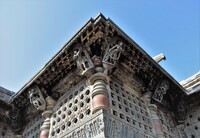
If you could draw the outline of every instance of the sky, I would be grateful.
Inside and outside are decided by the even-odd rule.
[[[52,0],[16,0],[0,0],[0,86],[16,92],[38,72],[64,45],[69,40],[91,17],[95,18],[100,12],[113,21],[128,35],[146,51],[152,57],[160,53],[164,53],[167,59],[159,64],[171,75],[178,81],[183,80],[194,74],[200,70],[200,0],[167,0],[163,1],[157,0],[128,0],[124,1],[120,0]]]

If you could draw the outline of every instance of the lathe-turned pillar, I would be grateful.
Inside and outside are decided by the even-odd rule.
[[[88,80],[89,83],[92,87],[92,112],[94,113],[100,109],[105,109],[109,111],[109,102],[108,91],[106,85],[108,84],[108,80],[106,75],[104,74],[103,73],[103,68],[99,67],[97,67],[97,73],[93,74]]]
[[[150,92],[146,92],[146,95],[145,93],[144,97],[147,103],[148,108],[150,112],[152,123],[155,133],[156,137],[159,138],[165,138],[164,133],[162,126],[162,123],[158,115],[158,110],[156,105],[155,104],[151,104],[151,102],[152,92],[148,91]]]
[[[40,138],[48,138],[49,134],[50,126],[51,125],[50,122],[51,115],[53,114],[53,108],[56,102],[49,96],[45,99],[47,106],[46,104],[46,109],[42,114],[42,115],[44,119],[44,121],[40,129],[41,129],[40,136]]]

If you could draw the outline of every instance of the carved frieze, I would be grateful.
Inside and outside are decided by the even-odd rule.
[[[119,120],[112,117],[112,115],[107,114],[105,117],[105,137],[118,138],[141,138],[146,137],[150,138],[153,137],[153,134],[147,134],[147,131],[138,130],[140,129],[138,128],[134,128]]]
[[[34,85],[33,87],[29,89],[29,93],[30,103],[34,105],[34,107],[38,110],[45,110],[46,106],[46,103],[41,91],[38,86]]]
[[[90,138],[99,137],[97,136],[103,137],[103,133],[102,132],[104,132],[104,126],[102,118],[98,117],[97,118],[90,121],[80,127],[72,132],[73,133],[70,133],[64,136],[66,138]],[[102,133],[102,136],[100,136],[101,134]]]
[[[161,82],[157,87],[152,97],[154,100],[160,103],[162,102],[163,98],[163,97],[167,92],[167,91],[169,88],[169,82],[165,80],[161,81]]]

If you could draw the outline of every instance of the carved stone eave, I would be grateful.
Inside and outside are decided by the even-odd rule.
[[[91,18],[63,47],[32,79],[17,93],[11,98],[10,103],[15,103],[18,107],[23,108],[30,105],[29,104],[28,100],[22,100],[28,98],[27,90],[33,83],[37,84],[50,91],[50,94],[56,93],[60,93],[58,89],[61,87],[60,82],[67,76],[72,72],[77,69],[77,64],[73,57],[74,48],[82,46],[86,49],[92,60],[95,52],[91,50],[94,45],[100,46],[99,50],[104,54],[106,49],[109,43],[112,46],[114,46],[118,40],[119,41],[123,42],[123,51],[121,54],[118,64],[124,64],[130,72],[133,72],[136,76],[140,76],[144,83],[145,87],[149,87],[150,81],[156,82],[155,84],[153,83],[151,90],[156,89],[156,83],[161,79],[168,79],[171,85],[178,91],[183,95],[185,91],[179,83],[175,80],[159,65],[155,61],[135,42],[118,27],[111,19],[107,19],[101,14],[94,19]],[[100,54],[99,57],[103,58],[103,55]],[[62,95],[58,95],[57,99],[58,98]]]

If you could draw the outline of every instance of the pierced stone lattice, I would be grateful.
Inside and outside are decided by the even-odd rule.
[[[79,124],[84,121],[84,119],[90,116],[91,114],[91,93],[88,86],[87,88],[82,82],[77,85],[77,86],[73,88],[68,92],[62,96],[59,100],[59,102],[55,105],[54,109],[55,113],[53,114],[51,118],[51,122],[50,137],[57,137],[57,136],[62,134],[66,134],[70,133],[75,126],[79,123]]]
[[[35,117],[32,121],[27,124],[25,130],[24,128],[23,135],[22,133],[23,138],[38,138],[40,133],[40,127],[41,127],[43,123],[43,119],[41,115],[40,117],[39,115]]]
[[[198,138],[200,135],[200,106],[198,105],[195,107],[193,107],[189,109],[189,113],[187,117],[186,124],[186,126],[184,130],[186,133],[188,137],[194,138]]]
[[[128,122],[128,125],[134,128],[135,128],[135,130],[143,132],[146,134],[148,134],[149,137],[153,136],[153,130],[150,116],[146,105],[144,101],[136,95],[136,91],[135,94],[133,92],[127,91],[123,88],[123,86],[116,82],[112,81],[110,83],[111,92],[110,95],[110,102],[112,114],[116,116],[121,120],[126,121],[127,124]]]

